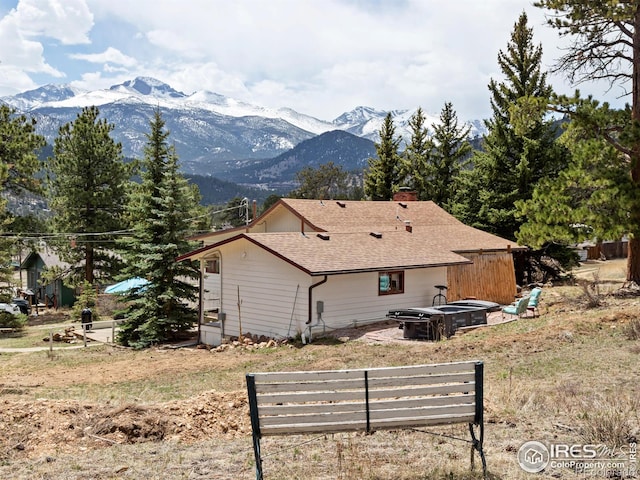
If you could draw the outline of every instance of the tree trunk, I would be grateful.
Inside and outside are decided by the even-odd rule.
[[[630,160],[631,168],[630,173],[634,190],[634,195],[631,204],[630,217],[632,228],[629,234],[629,238],[627,264],[627,281],[632,281],[640,284],[640,193],[640,148],[640,137],[636,131]],[[633,49],[632,97],[632,122],[636,125],[640,124],[640,5],[635,10],[634,20]]]
[[[85,253],[86,253],[85,260],[85,278],[87,282],[93,284],[94,278],[94,252],[92,243],[87,243],[85,247],[86,248]]]

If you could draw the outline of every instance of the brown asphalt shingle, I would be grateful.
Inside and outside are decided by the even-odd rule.
[[[464,263],[471,263],[466,259],[437,244],[436,240],[427,236],[418,238],[412,233],[401,230],[397,231],[382,232],[380,239],[364,232],[348,233],[329,233],[327,240],[321,238],[315,233],[258,233],[245,235],[250,241],[283,258],[311,274],[335,273],[400,268],[415,268],[431,266],[440,266]]]
[[[346,201],[290,199],[281,199],[282,204],[298,214],[319,229],[329,231],[351,231],[390,230],[404,227],[406,220],[413,226],[462,225],[460,221],[432,202],[358,201]]]
[[[457,253],[484,251],[504,251],[524,248],[514,242],[465,225],[432,202],[330,201],[291,199],[282,199],[254,224],[259,226],[283,209],[287,209],[300,218],[310,224],[315,231],[293,232],[237,233],[243,237],[304,270],[312,274],[336,273],[382,269],[442,266],[470,262]],[[205,247],[180,258],[199,257],[212,247]],[[317,232],[325,232],[329,239],[324,240],[317,236]],[[381,238],[371,237],[370,232],[381,233]],[[221,238],[221,243],[234,240]],[[411,232],[407,231],[406,226],[411,226]]]

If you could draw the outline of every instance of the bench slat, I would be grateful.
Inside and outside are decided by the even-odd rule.
[[[471,383],[426,386],[417,388],[378,390],[371,390],[369,393],[370,400],[391,398],[400,397],[417,397],[437,395],[441,396],[454,394],[475,392],[475,382]]]
[[[364,388],[360,390],[333,392],[311,392],[271,394],[265,394],[258,396],[258,404],[261,409],[263,404],[286,403],[330,402],[337,402],[355,400],[365,401],[365,395]]]
[[[366,425],[361,419],[351,422],[311,423],[289,424],[261,427],[261,435],[265,436],[274,435],[292,434],[315,433],[323,432],[328,433],[334,433],[350,431],[366,431]],[[472,423],[474,420],[474,414],[469,415],[460,415],[456,416],[444,415],[429,417],[401,418],[394,418],[379,420],[371,423],[371,428],[375,430],[428,426],[445,425],[459,423]]]
[[[389,367],[370,369],[337,370],[313,371],[269,372],[253,373],[256,383],[297,382],[316,381],[330,379],[346,379],[363,378],[365,370],[367,371],[370,379],[374,378],[394,376],[406,376],[427,375],[468,372],[473,372],[475,367],[476,361],[468,361],[466,362],[455,362],[440,364],[411,366]]]
[[[463,415],[473,415],[475,412],[475,405],[470,405],[452,405],[432,407],[416,408],[398,408],[375,410],[370,410],[370,421],[379,420],[384,421],[390,418],[395,418],[400,419],[405,418],[430,417],[444,415],[454,416]]]
[[[285,403],[329,402],[336,402],[354,400],[365,400],[365,394],[364,389],[358,391],[322,392],[276,393],[263,394],[257,396],[257,401],[260,409],[264,404]],[[374,390],[369,392],[369,396],[370,400],[412,396],[415,397],[421,396],[440,395],[447,395],[457,393],[466,393],[475,391],[474,383],[458,384],[428,386],[403,390],[396,389],[380,390]]]
[[[377,368],[368,370],[368,375],[369,379],[384,377],[414,376],[447,374],[469,372],[474,372],[476,361],[470,361],[468,362],[456,362],[440,364],[411,366],[389,367]]]
[[[336,422],[332,424],[310,424],[284,425],[261,428],[261,435],[264,436],[290,434],[316,433],[320,432],[327,433],[334,433],[354,431],[366,431],[366,424],[361,420],[350,422]]]
[[[367,413],[364,405],[358,405],[352,411],[338,412],[332,412],[297,415],[285,415],[260,417],[261,428],[282,425],[313,424],[323,424],[330,425],[338,423],[357,421],[366,423]],[[475,411],[475,405],[453,405],[451,406],[444,406],[417,408],[389,408],[369,411],[370,421],[373,425],[376,421],[385,422],[391,419],[399,420],[403,419],[428,418],[444,416],[456,417],[462,415],[473,415]]]
[[[411,386],[424,385],[447,384],[452,384],[468,382],[473,382],[475,379],[475,372],[460,373],[441,375],[406,377],[391,377],[373,378],[369,377],[368,384],[370,390],[378,388]]]
[[[310,382],[309,381],[303,382],[269,383],[256,383],[256,391],[258,395],[273,392],[300,392],[323,391],[351,390],[364,388],[364,375],[358,378],[342,380],[326,380]]]
[[[267,404],[260,407],[260,417],[274,415],[290,415],[310,413],[327,413],[347,411],[351,411],[357,406],[364,406],[364,401],[359,402],[325,403],[295,404],[271,405]],[[422,397],[400,400],[394,400],[374,401],[370,402],[370,410],[378,409],[399,408],[410,408],[436,406],[456,404],[475,404],[475,395],[469,394],[470,395],[440,396]]]
[[[256,384],[265,383],[290,382],[297,382],[320,381],[330,379],[363,379],[365,369],[355,369],[353,370],[337,370],[315,371],[270,372],[253,373]]]
[[[291,392],[348,390],[364,388],[364,372],[361,377],[335,380],[330,378],[320,380],[272,383],[256,382],[256,391],[258,395],[274,392]],[[442,384],[470,382],[474,381],[475,377],[474,371],[461,373],[391,377],[387,376],[374,378],[369,377],[368,384],[370,389],[389,387],[394,387]]]
[[[260,422],[261,428],[266,427],[282,425],[313,424],[322,425],[331,425],[337,423],[344,423],[355,422],[366,423],[366,410],[363,405],[353,411],[318,414],[292,415],[282,416],[277,416],[261,417]]]
[[[401,418],[395,418],[372,421],[371,424],[371,429],[376,430],[402,428],[426,426],[446,425],[460,423],[474,423],[474,414],[460,415],[444,415],[429,417]]]

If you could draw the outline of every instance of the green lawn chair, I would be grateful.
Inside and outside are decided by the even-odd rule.
[[[535,318],[539,312],[538,306],[539,302],[539,298],[542,291],[543,290],[537,287],[532,289],[529,296],[529,300],[527,310],[532,312]]]
[[[526,314],[527,312],[529,300],[530,296],[526,296],[521,298],[515,302],[507,306],[503,307],[502,312],[502,318],[504,319],[506,314],[513,316],[517,316],[519,318]]]

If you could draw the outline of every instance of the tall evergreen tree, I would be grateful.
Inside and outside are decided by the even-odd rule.
[[[433,146],[429,136],[427,128],[425,124],[426,118],[421,107],[419,107],[409,120],[409,125],[411,132],[411,139],[401,158],[401,169],[399,174],[401,183],[416,192],[420,200],[430,200],[429,191],[429,186],[433,179],[434,172],[430,156]]]
[[[0,105],[0,162],[3,173],[0,184],[3,192],[9,192],[13,194],[19,194],[24,191],[35,192],[40,192],[40,184],[34,175],[41,167],[37,152],[45,145],[45,138],[35,132],[35,120],[30,120],[22,115],[17,115],[15,110],[5,105]]]
[[[2,292],[2,286],[10,284],[12,271],[11,264],[11,242],[8,240],[0,237],[0,294],[6,292]],[[6,208],[7,200],[2,196],[0,196],[0,233],[4,232],[10,220],[7,216]],[[0,183],[6,182],[8,175],[8,169],[3,161],[0,165]]]
[[[369,169],[365,172],[364,189],[364,193],[373,200],[391,200],[395,189],[399,187],[402,180],[401,176],[402,170],[398,150],[402,138],[395,136],[395,128],[391,113],[387,113],[380,131],[380,143],[375,143],[377,158],[369,158]]]
[[[300,184],[299,188],[291,192],[289,196],[293,198],[320,199],[320,200],[333,199],[345,199],[349,197],[349,190],[348,182],[349,174],[339,165],[335,165],[332,161],[321,165],[316,169],[312,167],[307,167],[296,173],[296,181]]]
[[[72,265],[77,265],[75,277],[78,282],[82,279],[93,284],[96,271],[108,278],[119,269],[120,264],[113,252],[115,233],[125,228],[124,215],[126,192],[129,182],[130,170],[123,160],[121,144],[114,141],[110,135],[115,126],[104,119],[99,119],[99,110],[95,106],[82,109],[75,120],[62,126],[54,144],[54,155],[47,163],[48,172],[47,183],[50,207],[54,215],[52,224],[56,232],[68,234],[65,240],[58,242],[54,245],[63,259]]]
[[[554,69],[563,73],[575,84],[596,80],[609,81],[611,85],[621,85],[630,95],[630,106],[620,113],[610,111],[605,103],[601,108],[591,99],[581,99],[578,92],[574,98],[561,97],[554,99],[553,108],[568,113],[573,121],[582,123],[592,136],[602,139],[615,148],[626,165],[631,182],[631,186],[620,199],[628,208],[625,225],[629,239],[627,266],[627,280],[640,284],[640,47],[640,1],[617,1],[585,0],[580,2],[565,0],[537,0],[534,5],[552,11],[548,23],[559,31],[559,35],[571,37],[572,42]]]
[[[526,14],[522,13],[515,25],[506,52],[500,51],[498,57],[499,66],[505,77],[504,81],[499,83],[493,78],[489,85],[493,117],[485,122],[489,133],[483,140],[483,150],[474,152],[471,161],[473,169],[464,172],[461,180],[468,187],[463,195],[459,195],[455,211],[458,216],[471,224],[506,238],[515,239],[515,234],[526,219],[517,215],[515,201],[531,198],[534,186],[540,179],[557,174],[567,161],[566,151],[555,144],[555,130],[551,120],[538,119],[517,130],[511,122],[511,111],[521,98],[540,98],[546,101],[553,91],[546,81],[546,73],[541,72],[542,46],[534,46],[532,29],[528,27]]]
[[[251,215],[248,198],[236,196],[230,200],[214,214],[214,223],[216,224],[216,228],[233,228],[247,225],[247,218],[251,219]]]
[[[543,179],[536,186],[531,199],[518,202],[518,208],[528,219],[517,234],[518,241],[534,248],[541,248],[546,244],[552,242],[567,245],[587,240],[621,238],[627,231],[628,226],[629,192],[633,187],[625,159],[618,151],[601,139],[589,138],[579,122],[572,122],[560,140],[572,151],[572,159],[567,168],[554,177]]]
[[[0,105],[0,190],[3,194],[0,198],[0,233],[6,232],[10,230],[15,234],[20,234],[20,222],[14,222],[14,217],[6,210],[7,202],[5,194],[19,196],[26,192],[40,192],[40,182],[36,179],[34,174],[40,169],[40,163],[38,159],[38,152],[45,144],[45,138],[35,133],[35,120],[29,120],[24,116],[16,114],[15,110],[5,105]],[[2,238],[0,242],[0,283],[10,283],[12,271],[10,267],[11,254],[15,241]]]
[[[144,348],[150,345],[179,337],[182,333],[190,329],[197,318],[196,312],[184,303],[196,301],[198,289],[193,281],[199,277],[198,267],[193,262],[176,262],[175,258],[195,247],[187,239],[194,229],[193,215],[195,199],[193,189],[178,171],[178,159],[173,147],[168,144],[169,132],[164,128],[165,124],[160,112],[156,111],[150,126],[142,162],[142,182],[136,190],[129,204],[131,218],[135,219],[132,236],[122,241],[124,264],[122,278],[143,277],[149,282],[145,287],[132,290],[127,296],[129,303],[125,322],[122,326],[118,338],[121,343],[138,348]]]
[[[470,126],[459,125],[457,115],[450,102],[446,102],[440,114],[440,123],[433,125],[434,132],[432,138],[433,148],[430,156],[433,174],[429,185],[427,199],[450,211],[457,192],[458,185],[455,180],[458,176],[465,159],[471,153],[471,146],[467,139],[470,130]]]

